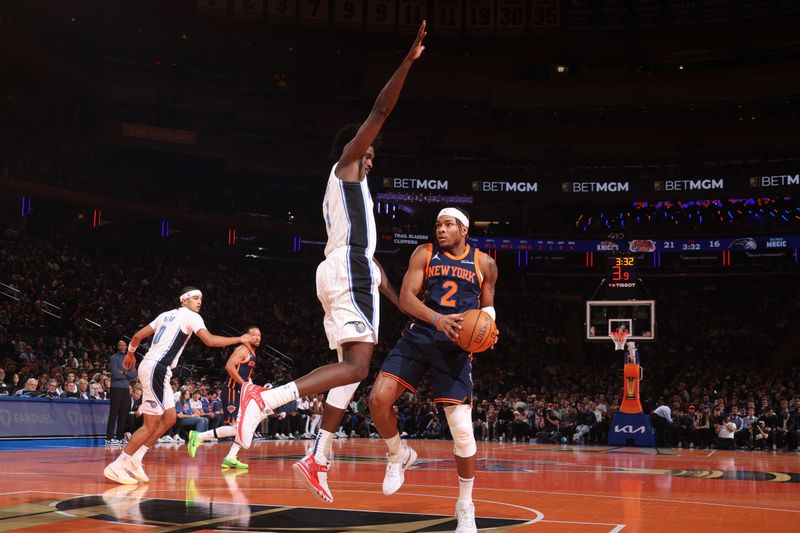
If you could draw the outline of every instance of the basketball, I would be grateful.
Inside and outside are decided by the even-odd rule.
[[[497,331],[494,320],[488,313],[479,309],[472,309],[463,313],[462,329],[456,342],[463,350],[473,353],[479,353],[485,351],[493,346],[497,335]]]

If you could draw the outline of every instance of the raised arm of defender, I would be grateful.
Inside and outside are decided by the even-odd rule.
[[[401,64],[397,69],[379,94],[368,117],[359,129],[356,135],[345,147],[336,168],[336,176],[343,181],[360,181],[362,177],[359,171],[359,164],[361,159],[373,143],[386,119],[394,107],[396,103],[410,68],[414,61],[420,57],[425,47],[422,42],[426,35],[426,22],[422,21],[413,45]]]

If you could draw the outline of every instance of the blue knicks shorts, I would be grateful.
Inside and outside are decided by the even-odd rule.
[[[237,382],[233,387],[229,386],[222,390],[224,413],[224,422],[230,424],[236,423],[238,415],[240,399],[241,387]]]
[[[403,335],[384,360],[380,374],[396,381],[413,393],[425,373],[429,371],[432,383],[432,392],[436,403],[456,405],[461,404],[471,404],[473,389],[471,359],[470,354],[462,350],[442,333],[427,325],[412,324],[403,329]]]

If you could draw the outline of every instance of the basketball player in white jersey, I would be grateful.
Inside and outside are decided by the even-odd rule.
[[[325,253],[326,258],[316,270],[317,294],[325,312],[324,325],[330,348],[337,350],[339,362],[321,367],[295,381],[267,391],[250,383],[243,386],[237,442],[245,449],[249,448],[255,429],[262,420],[280,406],[304,396],[330,391],[327,397],[320,430],[309,454],[293,466],[295,474],[306,483],[313,494],[325,502],[332,502],[333,498],[327,484],[328,459],[334,433],[347,406],[360,382],[367,377],[374,346],[378,341],[379,299],[378,290],[397,306],[398,296],[387,280],[383,270],[373,257],[377,239],[372,200],[367,181],[375,155],[374,145],[383,124],[395,105],[410,68],[423,52],[426,24],[423,20],[411,49],[380,93],[366,121],[350,137],[344,127],[337,136],[337,140],[350,139],[342,150],[333,152],[338,161],[331,169],[323,202],[323,212],[328,238]]]
[[[147,451],[165,431],[176,423],[176,415],[174,395],[170,383],[172,369],[176,367],[181,354],[192,335],[196,334],[208,347],[222,347],[240,343],[247,344],[253,342],[253,337],[248,334],[237,337],[224,337],[211,334],[207,329],[199,313],[202,303],[202,292],[194,287],[186,287],[181,291],[179,308],[162,313],[148,325],[136,332],[129,343],[127,356],[123,362],[124,368],[132,368],[135,364],[135,351],[144,339],[154,336],[150,346],[139,367],[138,376],[143,388],[142,407],[144,418],[143,426],[135,432],[120,456],[103,470],[106,478],[122,484],[134,484],[138,481],[148,482],[149,480],[142,467],[142,459]]]

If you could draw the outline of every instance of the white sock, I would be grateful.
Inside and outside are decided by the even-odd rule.
[[[313,450],[316,462],[320,464],[326,464],[330,453],[334,434],[326,430],[320,429],[317,436]]]
[[[141,463],[144,456],[147,452],[149,449],[149,447],[142,445],[134,454],[132,458],[135,462],[140,463]]]
[[[261,397],[267,407],[274,411],[279,407],[299,398],[299,394],[298,389],[294,381],[261,393]]]
[[[132,456],[124,452],[122,452],[117,458],[114,462],[117,464],[121,464],[125,462],[130,461],[131,457]]]
[[[397,455],[401,449],[401,439],[399,433],[398,433],[388,439],[384,439],[386,443],[390,455]]]
[[[227,455],[226,454],[226,459],[235,459],[240,449],[240,446],[234,443],[231,447]]]
[[[464,504],[472,502],[472,492],[474,480],[474,477],[469,479],[464,479],[459,476],[459,496],[457,504]]]
[[[224,438],[231,437],[236,435],[237,427],[228,425],[224,425],[219,427],[214,430],[210,430],[199,434],[199,440],[204,441],[214,438]]]

